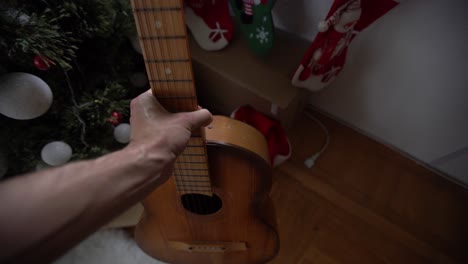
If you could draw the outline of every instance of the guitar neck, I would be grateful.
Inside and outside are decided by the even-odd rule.
[[[183,1],[179,0],[132,0],[132,4],[140,42],[145,62],[147,72],[153,93],[161,104],[170,112],[183,112],[196,110],[198,106],[188,45],[186,28],[184,20]]]
[[[197,110],[198,106],[191,62],[184,16],[183,0],[131,0],[140,43],[142,49],[149,81],[153,93],[161,104],[170,112],[184,112]],[[199,131],[192,131],[192,136],[187,147],[177,160],[175,165],[174,176],[175,183],[180,194],[193,193],[212,195],[212,191],[208,168],[204,134]]]

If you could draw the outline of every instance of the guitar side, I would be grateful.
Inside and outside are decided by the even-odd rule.
[[[222,208],[213,214],[203,215],[192,213],[184,208],[173,177],[148,196],[143,203],[145,209],[145,213],[135,230],[135,237],[139,246],[149,255],[169,263],[180,264],[186,263],[203,264],[219,263],[228,264],[237,264],[264,263],[271,259],[277,254],[279,247],[279,241],[276,229],[276,221],[274,209],[269,194],[271,187],[271,168],[268,162],[268,150],[265,140],[261,134],[253,128],[241,122],[224,117],[216,116],[211,127],[206,129],[206,137],[211,179],[214,193],[222,200]]]

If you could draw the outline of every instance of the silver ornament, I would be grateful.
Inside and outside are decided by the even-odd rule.
[[[42,148],[41,153],[41,157],[44,162],[49,165],[54,166],[58,166],[64,164],[68,161],[69,161],[72,155],[72,150],[70,146],[66,143],[61,141],[54,141],[47,144]]]
[[[33,119],[42,115],[50,108],[53,100],[53,96],[49,86],[40,78],[31,74],[19,72],[10,73],[0,76],[0,113],[11,118],[21,120]]]
[[[114,137],[117,142],[125,144],[129,142],[130,140],[130,133],[131,129],[130,124],[126,123],[121,123],[123,124],[120,124],[114,128]]]
[[[8,19],[13,20],[15,19],[23,26],[29,23],[30,21],[30,16],[29,16],[26,14],[17,10],[11,9],[7,9],[9,10],[6,10],[5,14]]]
[[[137,73],[133,73],[129,78],[130,82],[134,87],[141,88],[145,87],[148,83],[148,79],[145,73],[141,72],[135,72]]]

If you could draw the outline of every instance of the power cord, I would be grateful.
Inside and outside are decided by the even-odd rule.
[[[324,132],[326,137],[326,141],[320,150],[314,154],[305,159],[304,164],[306,167],[311,168],[314,166],[316,161],[324,151],[328,148],[330,140],[330,135],[328,130],[322,122],[307,112],[305,112],[306,116],[316,122],[321,128]]]

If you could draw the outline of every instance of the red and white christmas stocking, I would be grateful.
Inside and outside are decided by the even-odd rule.
[[[196,41],[203,50],[214,51],[222,49],[227,46],[232,38],[233,30],[233,23],[229,11],[228,0],[185,0],[185,13],[186,23]]]
[[[356,35],[390,10],[396,6],[399,2],[392,0],[335,0],[325,20],[319,23],[319,32],[303,58],[292,79],[292,84],[296,86],[305,88],[311,91],[318,91],[327,85],[337,77],[342,70],[344,66],[349,45]]]
[[[284,129],[278,121],[271,118],[256,110],[250,106],[243,106],[236,110],[231,114],[231,118],[244,122],[252,126],[262,133],[265,137],[268,143],[270,159],[272,166],[277,166],[287,160],[291,155],[292,149],[288,138]]]

